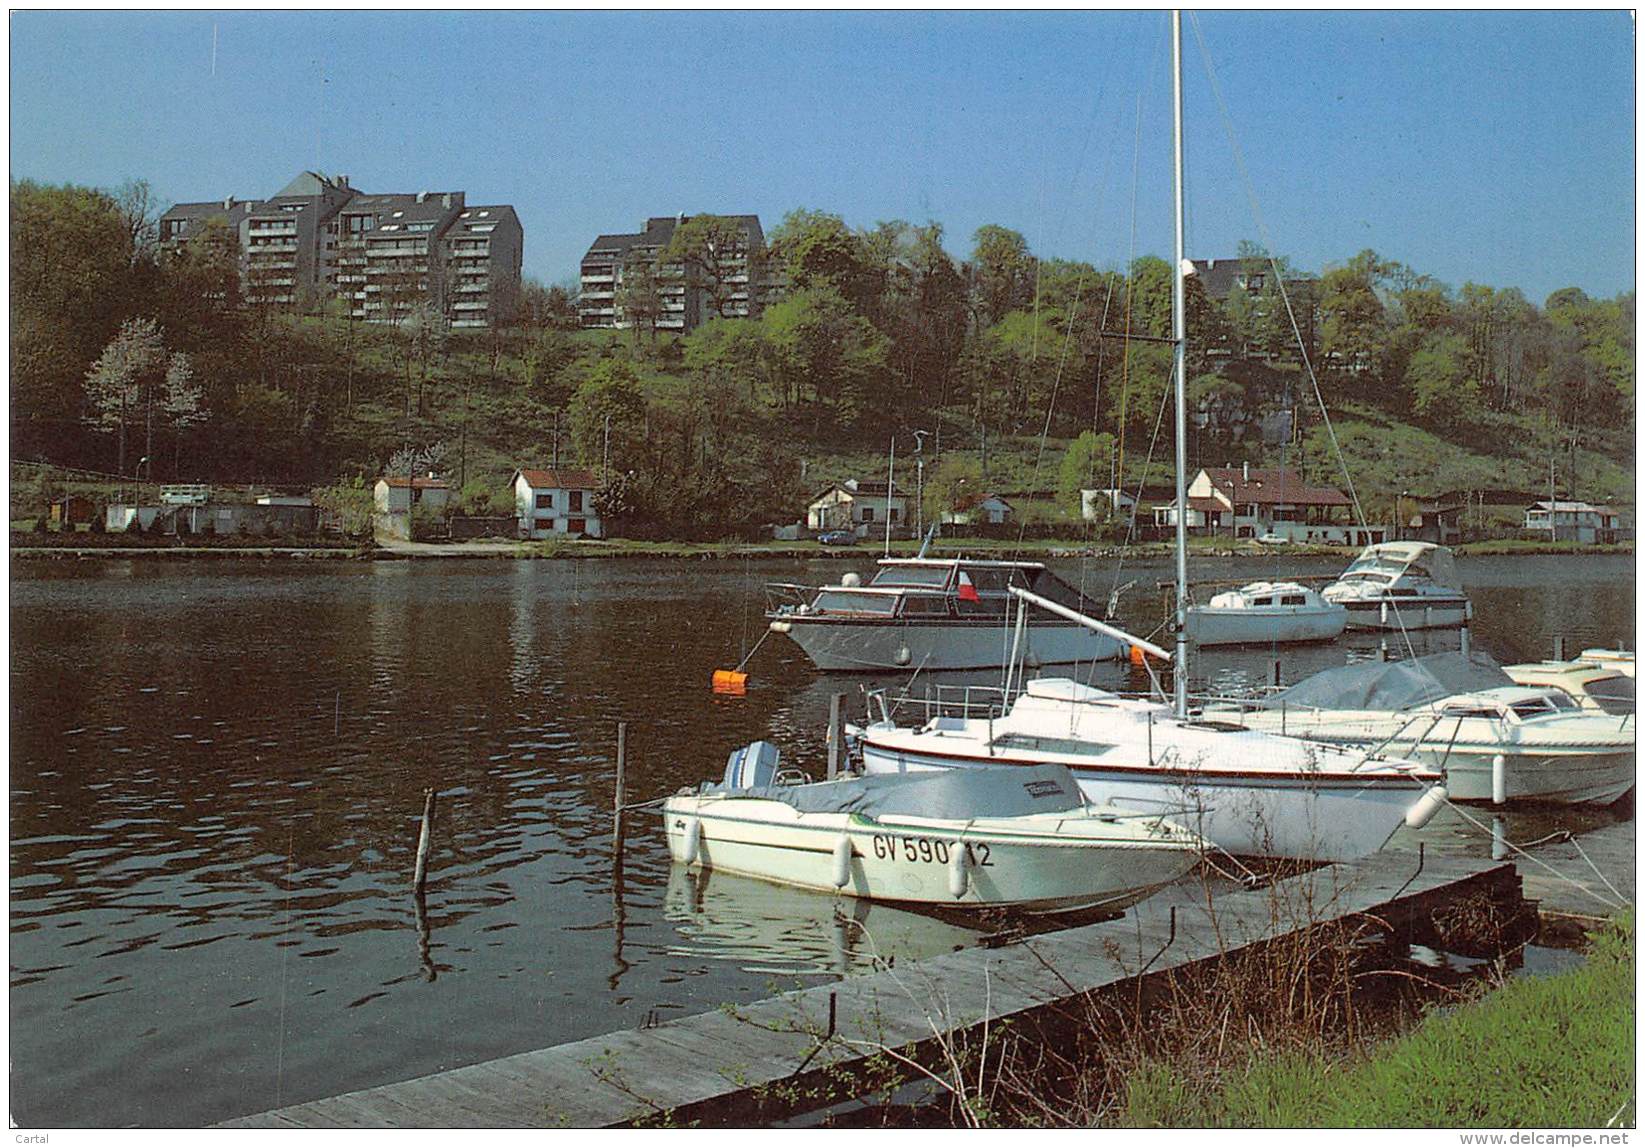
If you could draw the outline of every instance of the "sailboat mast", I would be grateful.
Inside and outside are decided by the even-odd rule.
[[[1175,237],[1173,269],[1172,321],[1176,453],[1175,477],[1176,489],[1176,580],[1174,694],[1174,711],[1179,718],[1187,715],[1186,653],[1187,549],[1185,367],[1185,259],[1183,107],[1180,10],[1173,10],[1171,17],[1173,74]]]

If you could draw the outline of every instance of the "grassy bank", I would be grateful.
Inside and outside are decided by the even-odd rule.
[[[1597,934],[1588,960],[1579,968],[1546,977],[1521,977],[1478,1000],[1426,1016],[1415,1030],[1357,1055],[1334,1058],[1318,1050],[1256,1056],[1229,1071],[1211,1088],[1187,1068],[1158,1060],[1133,1072],[1114,1123],[1136,1127],[1633,1127],[1636,1109],[1634,1073],[1634,924],[1630,918]]]

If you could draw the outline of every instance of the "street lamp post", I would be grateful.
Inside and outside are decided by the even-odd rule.
[[[916,496],[916,513],[917,517],[916,538],[924,538],[923,519],[923,438],[931,432],[920,430],[913,431],[916,442],[916,467],[917,473]]]

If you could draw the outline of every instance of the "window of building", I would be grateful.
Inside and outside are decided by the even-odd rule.
[[[548,518],[539,517],[534,520],[534,529],[538,531],[549,531],[552,527],[552,520]]]
[[[582,512],[584,508],[583,502],[584,492],[580,491],[569,491],[569,497],[570,501],[569,508],[572,512]]]
[[[553,507],[553,496],[551,492],[549,493],[538,493],[536,496],[536,509],[549,509]]]
[[[567,533],[580,534],[585,532],[586,524],[585,520],[581,518],[572,518],[568,520],[567,529]]]
[[[874,522],[874,508],[865,506],[861,512],[861,521],[866,522]]]
[[[891,507],[888,511],[888,518],[891,523],[896,523],[899,519],[899,509],[895,507]]]

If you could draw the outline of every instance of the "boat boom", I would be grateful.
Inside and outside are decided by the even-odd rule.
[[[1060,604],[1016,586],[1012,586],[1008,588],[1012,595],[1029,604],[1141,649],[1148,654],[1164,661],[1172,661],[1172,654],[1161,647]]]

